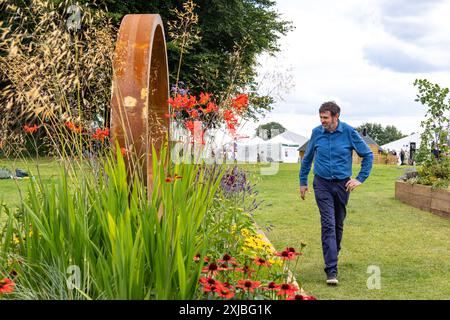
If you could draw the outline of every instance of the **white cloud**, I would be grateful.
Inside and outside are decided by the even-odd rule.
[[[280,41],[282,52],[275,58],[261,57],[261,74],[274,70],[283,73],[290,72],[294,86],[290,92],[283,95],[284,101],[277,102],[274,112],[259,123],[276,120],[292,131],[309,136],[311,129],[319,124],[317,112],[321,103],[328,100],[335,100],[342,108],[342,119],[348,123],[356,126],[364,122],[377,122],[383,125],[394,125],[406,134],[419,130],[425,108],[415,101],[417,91],[413,84],[415,78],[426,78],[445,87],[450,87],[450,21],[447,16],[450,11],[450,0],[421,1],[417,0],[347,0],[337,1],[325,0],[307,1],[277,0],[277,6],[284,19],[293,21],[296,29]],[[247,124],[243,131],[251,131],[257,124]],[[267,87],[277,85],[272,80]]]

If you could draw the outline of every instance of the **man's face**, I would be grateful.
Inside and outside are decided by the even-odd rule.
[[[322,113],[320,113],[320,117],[321,123],[325,130],[330,131],[334,131],[336,128],[338,124],[338,122],[339,114],[333,117],[330,111],[326,111]]]

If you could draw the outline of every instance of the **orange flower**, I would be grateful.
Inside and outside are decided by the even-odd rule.
[[[281,259],[286,260],[292,260],[294,259],[296,255],[295,252],[287,251],[289,250],[285,250],[281,252],[276,252],[275,255],[281,257]]]
[[[122,147],[121,146],[120,151],[123,157],[128,153],[126,152],[128,152],[126,148]]]
[[[205,104],[209,102],[211,95],[212,94],[206,93],[201,92],[200,95],[199,103],[201,104]]]
[[[192,121],[185,121],[185,126],[193,135],[194,129],[194,122]]]
[[[282,295],[291,296],[295,294],[295,292],[299,289],[294,285],[284,283],[279,286],[279,290],[277,294],[278,295]]]
[[[233,298],[235,294],[229,289],[225,287],[219,287],[221,288],[217,288],[216,291],[218,293],[219,297],[229,299]]]
[[[166,177],[165,182],[169,183],[173,181],[173,178],[169,175],[170,176]]]
[[[271,264],[269,262],[262,258],[258,257],[257,256],[254,260],[255,264],[259,266],[263,266],[270,267]]]
[[[248,106],[248,95],[246,94],[238,94],[232,101],[232,106],[236,111],[240,113],[241,112]]]
[[[77,127],[73,122],[69,121],[64,124],[70,129],[68,130],[70,130],[76,133],[80,133],[82,132],[82,128],[81,126]]]
[[[12,293],[14,290],[15,283],[11,280],[8,278],[2,278],[4,279],[0,280],[0,294],[5,294]]]
[[[215,263],[211,263],[206,267],[202,268],[202,272],[205,273],[207,273],[213,275],[220,271],[218,265]]]
[[[27,133],[31,133],[31,134],[37,131],[39,127],[39,125],[38,127],[35,123],[35,125],[30,127],[31,126],[25,125],[24,126],[24,131]]]
[[[237,285],[235,286],[238,288],[240,288],[244,290],[245,291],[254,292],[254,289],[259,287],[260,286],[260,282],[258,281],[253,281],[248,279],[246,280],[239,280]]]
[[[190,112],[190,116],[194,118],[198,118],[199,116],[199,114],[197,110],[195,109],[194,109]]]
[[[296,295],[294,295],[287,298],[286,300],[317,300],[315,296],[311,296],[298,294]]]
[[[98,128],[94,134],[92,136],[93,139],[100,141],[103,143],[105,138],[109,136],[109,130],[110,129],[106,128],[102,130],[103,129]]]

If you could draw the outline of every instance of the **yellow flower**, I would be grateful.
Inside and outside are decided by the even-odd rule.
[[[15,244],[19,244],[20,242],[20,238],[16,235],[14,235],[13,238],[13,243]]]

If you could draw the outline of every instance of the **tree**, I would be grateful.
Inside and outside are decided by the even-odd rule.
[[[438,84],[434,84],[425,79],[420,80],[416,79],[413,85],[418,87],[419,93],[415,101],[420,102],[428,108],[424,119],[421,123],[421,126],[424,130],[421,136],[421,144],[416,160],[421,164],[429,164],[435,160],[440,158],[442,154],[446,154],[450,151],[449,140],[450,119],[449,115],[450,111],[450,96],[448,96],[450,91],[448,88],[441,88]],[[437,151],[436,157],[432,156],[432,151]]]
[[[384,128],[381,124],[373,123],[365,123],[355,128],[356,130],[362,133],[365,129],[368,135],[380,146],[407,136],[402,133],[396,127],[392,125],[388,125]]]
[[[256,80],[257,56],[262,53],[274,54],[279,51],[278,39],[293,29],[291,22],[281,20],[279,15],[275,10],[275,1],[269,0],[197,0],[195,10],[198,17],[198,23],[196,29],[201,40],[192,44],[182,60],[180,78],[194,95],[198,95],[202,91],[212,93],[220,99],[225,99],[237,93],[245,91],[249,93],[250,105],[244,119],[257,119],[257,116],[271,110],[274,99],[271,95],[261,95],[257,93],[258,84]],[[169,24],[178,18],[173,8],[182,11],[185,1],[179,0],[149,1],[133,0],[129,1],[109,0],[103,0],[98,3],[107,8],[117,25],[124,14],[131,13],[157,13],[161,15],[165,25],[170,76],[170,80],[173,85],[176,81],[181,47],[169,35]]]
[[[286,131],[286,128],[284,127],[280,124],[276,122],[272,122],[258,126],[256,130],[256,135],[261,138],[265,140],[271,139],[277,135],[282,133]]]

